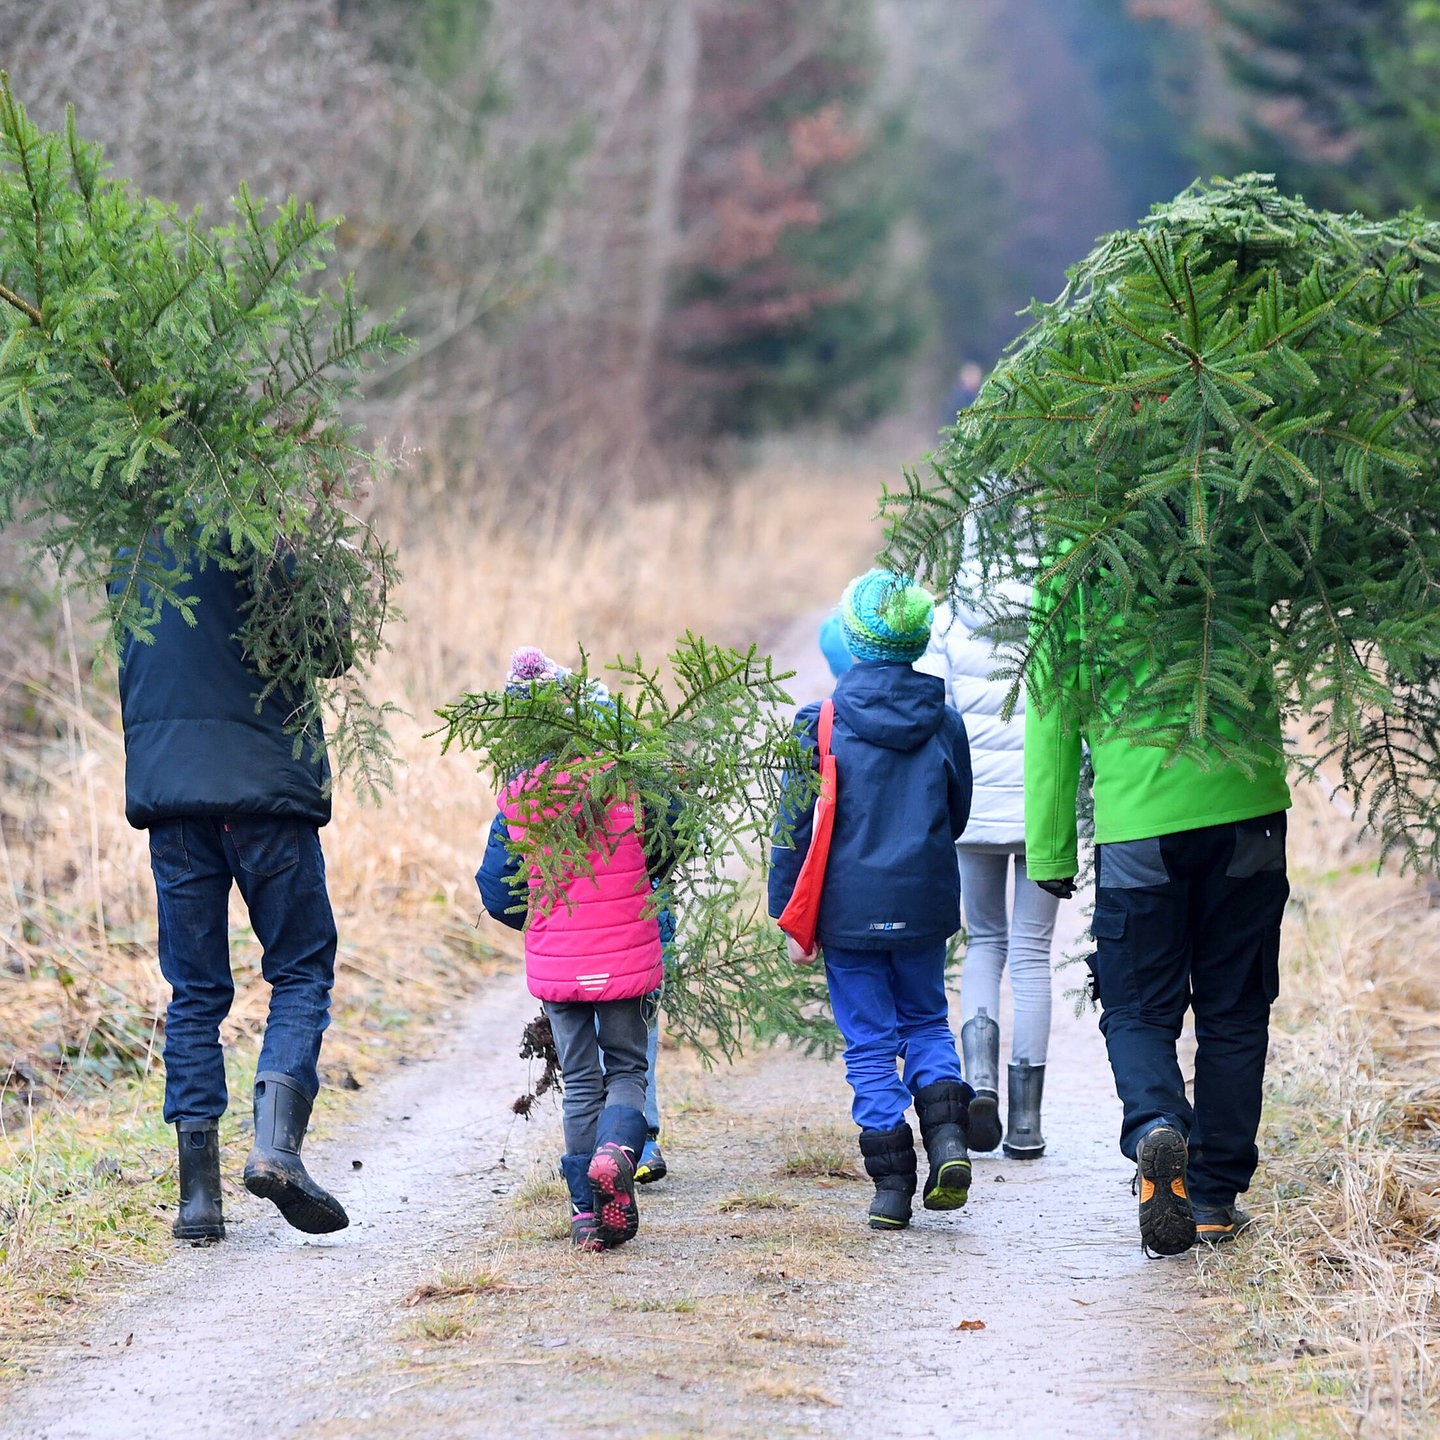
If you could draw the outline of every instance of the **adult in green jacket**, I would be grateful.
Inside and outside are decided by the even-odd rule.
[[[1090,676],[1081,657],[1041,667],[1031,678],[1024,751],[1027,869],[1032,878],[1061,897],[1072,895],[1078,866],[1076,805],[1083,749],[1088,747],[1094,778],[1096,889],[1091,967],[1116,1088],[1124,1107],[1120,1150],[1137,1164],[1141,1243],[1152,1253],[1177,1254],[1196,1242],[1231,1240],[1250,1220],[1234,1203],[1253,1176],[1271,1003],[1277,996],[1280,925],[1289,890],[1285,867],[1286,811],[1290,805],[1275,706],[1261,704],[1257,730],[1273,747],[1248,771],[1213,748],[1203,760],[1173,753],[1177,714],[1132,714],[1124,674]],[[1197,1042],[1192,1105],[1175,1054],[1187,1006],[1193,1011]],[[1063,657],[1095,654],[1085,642],[1084,592],[1069,603]]]

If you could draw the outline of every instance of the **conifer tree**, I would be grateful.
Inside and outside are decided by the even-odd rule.
[[[39,132],[0,75],[0,527],[14,525],[72,581],[99,596],[107,582],[121,581],[109,612],[114,634],[149,637],[159,604],[186,608],[185,567],[202,562],[249,574],[256,598],[240,635],[268,694],[278,690],[289,703],[296,740],[322,710],[330,711],[334,761],[371,788],[385,779],[388,751],[383,710],[364,696],[364,667],[379,651],[396,573],[393,554],[348,508],[356,488],[385,473],[386,461],[343,416],[342,407],[369,364],[404,344],[391,324],[367,325],[347,280],[335,296],[316,287],[338,220],[320,220],[291,198],[271,212],[241,186],[230,225],[209,229],[108,176],[100,148],[81,141],[71,112],[64,135]],[[145,543],[157,534],[182,556],[180,570],[162,569]],[[350,672],[333,686],[323,683],[348,664]],[[147,607],[142,579],[160,599]]]
[[[694,1042],[703,1054],[734,1054],[748,1039],[787,1036],[806,1046],[828,1045],[834,1037],[818,976],[790,965],[758,884],[786,773],[815,774],[782,708],[791,703],[768,657],[716,647],[688,633],[669,658],[670,684],[637,656],[606,666],[607,685],[598,688],[586,658],[565,680],[514,693],[502,690],[467,694],[440,710],[444,745],[476,753],[498,790],[523,775],[527,826],[513,847],[524,872],[533,867],[539,880],[531,905],[564,905],[566,879],[585,872],[594,834],[614,801],[630,801],[640,816],[652,868],[664,871],[652,903],[673,913],[678,929],[666,966],[664,1001],[671,1032]]]
[[[1223,168],[1275,171],[1282,188],[1299,187],[1315,204],[1382,214],[1413,205],[1433,209],[1440,200],[1440,164],[1435,157],[1440,130],[1440,7],[1431,0],[1212,0],[1211,31],[1229,76],[1229,111],[1234,123],[1208,146],[1212,159]]]
[[[1122,677],[1131,699],[1111,718],[1137,742],[1253,763],[1266,741],[1251,716],[1275,694],[1286,717],[1308,723],[1320,757],[1332,759],[1381,840],[1417,865],[1440,866],[1440,229],[1414,212],[1384,221],[1318,211],[1276,192],[1265,175],[1191,186],[1133,229],[1108,236],[1076,267],[1058,301],[1033,306],[1034,320],[928,463],[882,501],[891,518],[888,562],[985,603],[1004,642],[1017,688],[1029,677],[1033,704],[1067,704],[1039,681],[1061,658],[1066,607],[1088,606],[1084,653],[1062,656],[1093,678],[1087,703],[1113,707],[1103,677]],[[1036,584],[1031,610],[1007,609],[993,581],[1019,577]],[[978,566],[979,584],[961,577],[962,564]],[[1176,717],[1170,728],[1154,729],[1155,713]]]
[[[683,256],[676,268],[664,338],[674,377],[659,405],[671,429],[684,433],[753,433],[823,418],[847,427],[860,426],[893,407],[902,394],[909,363],[927,332],[918,259],[904,254],[900,228],[914,197],[904,114],[879,102],[881,59],[870,0],[739,0],[701,9],[698,96],[682,206]]]

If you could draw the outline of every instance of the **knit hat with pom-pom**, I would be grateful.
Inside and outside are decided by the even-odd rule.
[[[506,678],[506,690],[512,692],[525,691],[535,684],[556,682],[565,679],[570,673],[568,669],[546,655],[540,648],[533,646],[521,646],[514,651],[510,660]]]
[[[844,592],[840,605],[844,642],[856,660],[912,663],[923,655],[929,642],[935,605],[930,593],[888,570],[874,569],[851,581]]]

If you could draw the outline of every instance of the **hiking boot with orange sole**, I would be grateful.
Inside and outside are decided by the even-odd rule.
[[[1185,1140],[1171,1126],[1161,1125],[1147,1132],[1137,1146],[1136,1191],[1139,1197],[1139,1224],[1142,1246],[1147,1253],[1162,1256],[1178,1255],[1190,1249],[1196,1241],[1196,1219],[1186,1186],[1188,1154]]]
[[[1253,1223],[1253,1216],[1233,1204],[1223,1206],[1209,1207],[1195,1206],[1196,1240],[1213,1246],[1232,1241]]]

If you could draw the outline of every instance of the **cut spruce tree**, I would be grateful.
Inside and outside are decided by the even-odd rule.
[[[1278,193],[1265,175],[1194,185],[1130,230],[1108,236],[1073,270],[1059,300],[1032,306],[1034,320],[933,455],[882,501],[889,519],[887,563],[983,605],[1003,646],[1016,688],[1030,679],[1030,704],[1099,704],[1135,741],[1252,764],[1266,743],[1253,718],[1273,694],[1303,740],[1295,764],[1329,763],[1386,847],[1433,871],[1440,861],[1440,226],[1413,212],[1382,221],[1318,211]],[[1041,682],[1063,664],[1090,678],[1089,696],[1074,703]],[[1020,579],[1034,587],[1029,607],[1008,599],[996,582]],[[1083,605],[1087,619],[1078,643],[1067,618]]]
[[[39,132],[0,75],[0,526],[14,526],[71,581],[99,596],[116,580],[110,613],[114,634],[148,637],[159,605],[186,607],[186,570],[206,563],[249,575],[256,597],[240,636],[262,681],[257,699],[278,691],[289,705],[296,738],[325,711],[335,765],[369,789],[384,781],[389,753],[384,711],[364,695],[365,666],[378,653],[396,574],[393,555],[349,507],[355,492],[386,471],[385,460],[341,414],[366,367],[405,344],[391,324],[368,325],[346,281],[333,296],[317,286],[338,220],[320,220],[292,199],[271,210],[240,186],[231,225],[210,229],[107,175],[100,148],[81,141],[70,113],[65,134]],[[157,561],[156,536],[181,557],[179,568]]]
[[[808,750],[789,722],[790,699],[768,656],[718,647],[688,633],[668,658],[669,679],[637,657],[608,665],[601,684],[582,653],[577,669],[559,681],[466,694],[439,711],[444,745],[475,753],[498,790],[524,777],[519,798],[530,821],[511,847],[523,875],[534,872],[534,890],[519,889],[515,908],[565,906],[568,881],[587,874],[596,835],[614,801],[628,801],[636,811],[656,884],[652,906],[673,916],[676,936],[667,949],[663,1003],[671,1034],[694,1043],[702,1055],[733,1055],[750,1040],[786,1037],[809,1048],[834,1042],[821,974],[793,966],[766,908],[761,879],[786,776],[806,777],[818,789]],[[793,796],[804,795],[805,778],[797,778]]]

